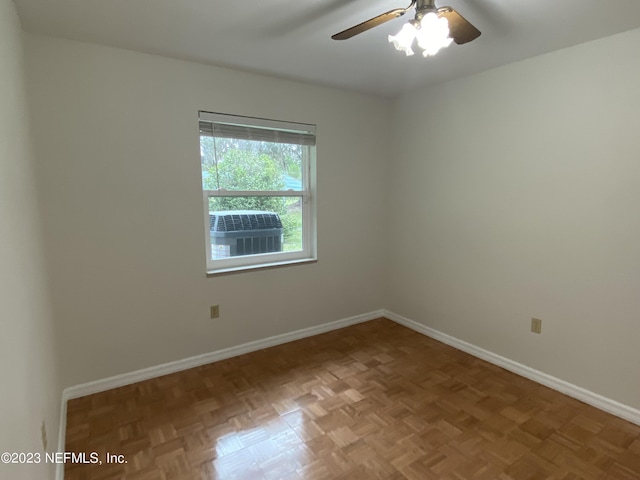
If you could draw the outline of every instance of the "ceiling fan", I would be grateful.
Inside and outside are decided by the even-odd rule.
[[[442,7],[436,7],[435,0],[413,0],[408,7],[395,9],[387,12],[333,35],[331,38],[335,40],[345,40],[403,15],[415,7],[416,11],[414,19],[410,20],[396,36],[389,35],[389,40],[399,50],[405,51],[408,56],[413,54],[412,46],[416,38],[424,56],[433,55],[442,48],[448,46],[453,40],[458,46],[469,42],[480,36],[481,32],[454,9],[448,6]]]

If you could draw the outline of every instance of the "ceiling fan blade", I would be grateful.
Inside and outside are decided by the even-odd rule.
[[[407,11],[415,5],[415,0],[413,0],[411,4],[406,8],[401,8],[392,10],[377,16],[350,28],[347,29],[332,36],[331,38],[335,40],[344,40],[352,37],[377,26],[404,15]]]
[[[481,35],[481,32],[454,9],[450,7],[443,7],[438,9],[438,16],[447,18],[449,23],[450,35],[457,45],[464,44],[476,39]]]

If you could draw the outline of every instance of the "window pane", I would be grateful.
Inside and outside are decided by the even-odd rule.
[[[303,189],[303,160],[304,150],[310,148],[301,145],[204,136],[200,136],[203,189],[208,190],[216,190],[223,189],[230,190],[263,191],[292,190],[299,191]]]
[[[303,249],[302,234],[302,197],[209,197],[209,224],[212,260],[245,255],[253,255],[270,253],[300,251]]]

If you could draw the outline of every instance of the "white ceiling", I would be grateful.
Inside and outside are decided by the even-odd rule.
[[[331,35],[391,9],[407,6],[410,0],[153,0],[15,0],[23,26],[27,31],[247,70],[386,96],[394,96],[413,88],[467,75],[508,63],[616,33],[640,27],[640,0],[443,0],[435,2],[437,6],[450,5],[482,31],[482,37],[461,47],[454,44],[434,57],[425,59],[420,56],[406,57],[387,42],[387,34],[396,34],[411,13],[345,41],[331,41]]]

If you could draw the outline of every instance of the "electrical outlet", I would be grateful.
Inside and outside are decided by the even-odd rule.
[[[542,326],[542,319],[532,318],[531,321],[531,332],[538,334],[541,334]]]
[[[48,444],[47,438],[47,434],[45,421],[43,419],[41,427],[41,435],[43,449],[46,453]]]
[[[212,319],[219,318],[219,305],[214,305],[210,307],[210,318]]]

